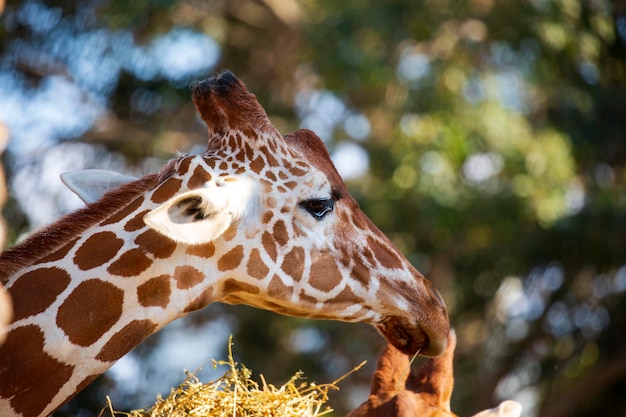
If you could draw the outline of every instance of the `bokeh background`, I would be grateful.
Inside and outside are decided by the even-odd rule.
[[[326,142],[337,165],[365,212],[442,292],[458,336],[452,409],[463,417],[507,399],[521,401],[526,417],[626,415],[626,9],[624,0],[341,0],[122,0],[14,1],[0,2],[0,135],[11,138],[2,159],[11,195],[4,208],[9,246],[28,232],[83,204],[58,181],[59,172],[95,167],[137,175],[155,171],[177,152],[202,152],[207,137],[190,101],[189,83],[227,68],[235,72],[258,97],[273,122],[283,134],[303,126],[315,130]],[[343,381],[330,402],[339,417],[366,399],[371,373],[383,341],[370,326],[295,319],[240,306],[214,305],[170,326],[124,358],[55,416],[97,416],[109,394],[117,410],[144,407],[184,379],[183,370],[204,366],[205,380],[211,377],[211,358],[225,359],[228,335],[233,333],[235,357],[276,385],[302,369],[311,381],[330,382],[367,358],[367,367]]]

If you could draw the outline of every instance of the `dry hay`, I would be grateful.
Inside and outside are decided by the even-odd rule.
[[[279,388],[267,383],[261,374],[261,385],[251,379],[253,371],[234,361],[232,354],[232,338],[229,344],[228,361],[212,361],[212,367],[229,366],[223,376],[211,382],[203,383],[191,372],[186,371],[187,377],[179,387],[172,390],[167,399],[158,395],[155,405],[145,409],[134,410],[128,413],[114,411],[107,396],[108,407],[112,417],[118,416],[137,417],[288,417],[319,417],[332,412],[331,408],[323,405],[327,402],[329,389],[338,389],[337,383],[353,372],[365,365],[365,361],[348,373],[332,383],[319,385],[304,381],[302,371],[298,372]]]

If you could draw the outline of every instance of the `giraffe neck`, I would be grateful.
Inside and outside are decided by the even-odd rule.
[[[0,257],[0,272],[15,306],[14,319],[8,330],[7,342],[0,348],[0,410],[8,410],[24,416],[47,415],[87,385],[148,336],[175,319],[210,302],[212,294],[211,283],[215,275],[203,265],[215,250],[211,245],[199,246],[179,245],[158,235],[143,223],[143,214],[157,204],[141,194],[159,180],[152,175],[127,187],[35,234],[25,242]],[[190,260],[183,266],[168,262],[168,257],[181,255]],[[99,210],[106,207],[108,216]]]

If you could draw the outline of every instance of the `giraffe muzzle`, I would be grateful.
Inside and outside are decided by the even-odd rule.
[[[447,337],[449,330],[449,326],[444,332],[440,332],[433,330],[428,330],[425,326],[419,325],[412,325],[402,318],[396,317],[388,317],[375,326],[381,333],[393,346],[404,354],[411,355],[418,353],[423,356],[432,357],[437,356],[444,352],[447,346]]]

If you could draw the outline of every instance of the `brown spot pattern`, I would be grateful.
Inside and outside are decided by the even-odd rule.
[[[249,164],[250,169],[257,174],[260,174],[265,165],[264,160],[260,157],[255,157]]]
[[[250,294],[257,294],[260,292],[259,288],[253,285],[235,280],[236,279],[228,278],[224,283],[222,288],[224,294],[228,294],[242,292]]]
[[[273,172],[269,171],[265,174],[265,177],[271,182],[277,182],[277,178],[275,174]]]
[[[251,252],[246,266],[248,275],[254,278],[259,279],[263,279],[269,273],[269,269],[266,264],[262,261],[259,250],[255,248]]]
[[[342,279],[341,274],[335,261],[330,255],[324,254],[314,261],[311,267],[309,279],[309,284],[315,288],[325,292],[328,292],[337,286]]]
[[[362,259],[356,258],[355,263],[351,271],[351,277],[362,284],[367,289],[371,281],[370,268],[369,266],[365,265]]]
[[[277,207],[278,206],[278,202],[277,199],[271,196],[268,196],[266,200],[266,205],[271,209],[273,209]],[[273,184],[263,181],[262,181],[266,186],[271,187],[272,185]]]
[[[198,245],[189,246],[186,251],[186,253],[192,255],[207,258],[209,258],[213,256],[215,252],[215,247],[213,243],[209,241],[209,243]]]
[[[301,290],[299,296],[299,300],[300,304],[315,306],[318,302],[319,300],[305,293],[304,290]]]
[[[0,385],[0,397],[7,399],[16,412],[26,416],[35,416],[40,414],[71,376],[73,371],[73,367],[62,363],[53,358],[44,351],[44,336],[41,330],[33,325],[12,329],[4,345],[0,346],[0,369],[4,369],[3,378],[7,378]]]
[[[277,167],[279,164],[277,160],[273,155],[272,153],[267,152],[267,148],[265,147],[262,148],[266,150],[263,152],[267,159],[267,163],[269,167]]]
[[[250,146],[248,142],[244,141],[244,145],[243,149],[245,154],[245,160],[250,161],[254,158],[254,152],[252,148]]]
[[[123,305],[123,291],[112,284],[98,279],[92,279],[83,282],[73,291],[59,308],[56,319],[56,323],[66,334],[72,343],[83,346],[89,346],[95,342],[117,322],[121,316]]]
[[[293,177],[294,176],[298,176],[296,177],[304,176],[306,173],[306,171],[302,169],[294,167],[291,167],[289,170]]]
[[[232,225],[223,233],[222,238],[226,241],[230,241],[236,237],[238,233],[238,229],[236,225]]]
[[[274,214],[272,211],[266,211],[262,216],[262,223],[264,224],[268,224],[271,220]]]
[[[403,266],[401,261],[399,257],[392,250],[392,249],[386,246],[381,243],[376,239],[374,239],[370,236],[368,236],[368,246],[374,253],[376,258],[383,267],[394,269],[395,268],[402,268]]]
[[[268,295],[273,298],[277,299],[281,299],[285,300],[290,299],[293,293],[293,288],[285,285],[278,275],[274,275],[268,287]]]
[[[184,310],[185,313],[195,311],[205,307],[212,301],[213,289],[214,288],[210,287],[205,290],[188,305]]]
[[[326,306],[333,311],[343,311],[348,307],[360,303],[361,300],[354,294],[350,287],[346,286],[339,294],[331,299],[325,301]]]
[[[166,201],[175,195],[180,189],[182,182],[179,178],[170,178],[163,183],[156,189],[151,198],[153,202],[158,204],[162,203]]]
[[[218,270],[223,272],[234,269],[239,266],[243,258],[244,252],[242,245],[239,245],[234,248],[220,257],[217,264]]]
[[[282,270],[296,281],[300,281],[304,270],[305,254],[303,248],[299,247],[294,247],[290,252],[285,255],[283,262],[281,266]]]
[[[366,261],[369,262],[370,265],[374,265],[376,264],[376,260],[371,250],[366,247],[362,248],[362,253],[365,258]]]
[[[367,229],[369,225],[369,221],[367,219],[363,214],[359,213],[357,214],[352,216],[352,221],[354,225],[358,228],[362,230],[366,230]]]
[[[245,136],[249,140],[255,141],[259,138],[258,137],[256,130],[254,130],[252,126],[248,125],[244,125],[242,128],[242,131]]]
[[[130,351],[140,343],[147,337],[153,333],[156,328],[156,324],[149,320],[134,320],[128,324],[122,329],[114,335],[111,338],[104,346],[95,358],[104,362],[112,362],[117,360]]]
[[[194,171],[193,175],[190,178],[188,182],[188,188],[193,189],[201,187],[207,182],[211,180],[211,176],[202,166],[197,166]]]
[[[110,274],[126,277],[131,277],[136,276],[150,267],[153,262],[150,258],[148,258],[144,250],[140,248],[134,248],[124,253],[114,262],[107,269]]]
[[[140,304],[145,307],[154,306],[158,306],[164,308],[169,304],[171,292],[170,279],[169,275],[163,275],[150,279],[137,288],[137,297]]]
[[[345,248],[341,248],[340,251],[340,257],[339,262],[341,263],[342,267],[347,268],[349,267],[354,257],[354,252],[346,250]]]
[[[88,270],[102,265],[115,257],[115,256],[123,245],[123,240],[117,237],[115,233],[108,231],[97,233],[89,237],[77,250],[74,257],[74,263],[82,270]]]
[[[37,314],[42,312],[54,302],[59,294],[68,286],[71,280],[69,274],[59,268],[54,267],[38,269],[28,272],[21,276],[8,291],[14,301],[14,321]]]
[[[267,232],[264,232],[262,236],[262,244],[266,252],[275,263],[277,256],[277,250],[274,239],[273,239],[272,235]]]
[[[144,201],[144,197],[139,197],[134,201],[126,207],[115,214],[108,219],[101,223],[101,225],[105,225],[114,224],[118,223],[129,215],[133,213],[142,205]]]
[[[200,283],[204,278],[203,273],[196,268],[186,265],[176,267],[174,274],[174,278],[177,283],[177,289],[187,289],[192,287]]]
[[[124,225],[124,230],[131,232],[136,231],[141,229],[146,225],[143,219],[145,216],[149,211],[150,210],[145,210],[143,211],[142,211],[137,214]]]
[[[273,231],[273,235],[276,242],[281,246],[286,245],[290,238],[285,224],[281,219],[274,224]]]
[[[177,170],[179,175],[186,175],[189,169],[193,156],[189,156],[191,157],[186,157],[184,158],[180,161],[178,170]]]
[[[236,138],[235,135],[231,135],[228,140],[229,148],[230,146],[231,150],[234,150],[239,148],[239,143]]]
[[[176,242],[160,234],[153,229],[149,229],[136,238],[135,241],[139,246],[156,257],[162,259],[168,258],[173,253],[177,246]]]

